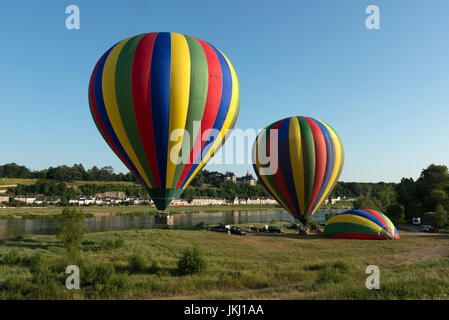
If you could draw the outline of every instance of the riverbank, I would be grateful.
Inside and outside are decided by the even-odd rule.
[[[87,217],[92,216],[126,215],[132,216],[145,215],[155,215],[159,212],[155,207],[135,206],[87,206],[82,208]],[[238,211],[239,210],[261,210],[277,208],[282,208],[277,205],[212,205],[210,206],[174,206],[167,208],[166,212],[171,214],[184,213],[207,212]],[[0,219],[29,218],[38,218],[56,216],[60,214],[62,210],[62,207],[56,206],[51,206],[49,207],[16,207],[0,208]]]
[[[64,249],[55,236],[27,236],[0,241],[0,299],[56,298],[61,299],[117,298],[124,299],[449,299],[449,234],[425,234],[402,232],[399,240],[374,241],[330,239],[321,235],[301,236],[290,230],[283,234],[250,233],[246,236],[229,235],[191,227],[182,229],[164,230],[159,229],[93,233],[87,235],[83,243],[82,257],[79,261],[81,272],[81,290],[71,291],[65,289],[65,266],[74,262],[65,257]],[[180,275],[177,270],[177,263],[184,250],[195,246],[201,250],[208,266],[204,273],[197,275]],[[369,290],[365,289],[366,265],[376,264],[381,271],[381,286],[379,290]],[[105,273],[112,278],[106,280],[100,275]],[[46,277],[38,276],[45,272]]]

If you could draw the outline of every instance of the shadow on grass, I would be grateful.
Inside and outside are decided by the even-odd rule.
[[[293,239],[312,240],[316,240],[329,239],[338,240],[326,236],[322,234],[317,234],[303,235],[288,233],[271,233],[255,232],[251,232],[247,234],[250,234],[255,236],[268,237],[289,238]]]
[[[148,275],[169,276],[176,277],[184,275],[176,268],[171,268],[152,265],[144,267],[144,268],[136,270],[136,269],[130,266],[125,266],[121,265],[119,266],[115,266],[115,270],[119,273],[126,273],[138,275]]]
[[[42,244],[42,242],[38,240],[32,239],[21,238],[19,239],[12,239],[4,240],[0,241],[0,245],[7,247],[14,248],[18,248],[39,249],[46,249],[46,250],[52,247],[62,247],[62,242],[58,241],[45,241],[45,244]]]

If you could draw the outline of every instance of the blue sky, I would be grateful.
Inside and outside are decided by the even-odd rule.
[[[341,0],[277,1],[229,0],[225,2],[208,0],[182,1],[22,1],[4,0],[0,12],[0,33],[2,40],[0,67],[0,129],[1,135],[0,164],[15,162],[33,169],[39,169],[65,164],[81,163],[87,167],[111,165],[118,171],[127,172],[126,168],[104,142],[90,116],[87,95],[88,81],[93,68],[100,55],[116,42],[132,35],[146,32],[167,31],[189,34],[210,42],[227,54],[237,73],[241,89],[241,107],[236,129],[260,129],[277,120],[294,115],[310,116],[327,122],[338,132],[345,147],[346,160],[341,181],[399,181],[403,176],[417,178],[422,169],[432,163],[449,165],[449,21],[446,16],[449,11],[449,0],[417,1]],[[370,3],[380,7],[380,30],[368,30],[365,26],[365,9]],[[80,30],[67,30],[65,7],[72,4],[80,7]],[[252,170],[251,165],[207,165],[208,170],[224,171],[229,169],[240,175]]]

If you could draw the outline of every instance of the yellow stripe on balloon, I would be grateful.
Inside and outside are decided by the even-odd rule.
[[[289,140],[290,158],[292,169],[294,183],[296,191],[296,195],[298,200],[301,214],[304,214],[305,211],[304,206],[304,171],[303,156],[301,135],[299,122],[296,117],[292,117],[290,121],[289,128]]]
[[[319,120],[316,121],[318,121],[326,127],[330,134],[332,138],[334,146],[334,152],[335,158],[333,170],[328,184],[323,194],[318,203],[322,203],[323,200],[327,197],[329,192],[331,192],[331,189],[334,184],[335,180],[338,178],[338,174],[342,159],[342,149],[340,143],[340,141],[337,135],[333,129],[325,123]],[[320,207],[318,206],[317,205],[311,214],[313,215],[315,211]]]
[[[394,232],[395,228],[392,222],[388,217],[383,214],[380,214],[384,219],[386,221],[387,225],[390,230],[392,238],[393,236],[394,238]],[[379,213],[379,211],[377,211],[375,212]]]
[[[385,232],[385,230],[375,223],[363,217],[349,214],[341,214],[343,215],[338,215],[333,217],[329,222],[334,223],[352,223],[365,226],[384,234],[389,234]]]
[[[112,49],[107,58],[104,65],[102,80],[103,98],[107,113],[113,129],[125,151],[149,188],[151,188],[151,184],[137,157],[133,148],[132,147],[123,125],[120,115],[116,99],[115,80],[115,74],[118,57],[123,47],[131,37],[120,42]]]
[[[172,188],[174,175],[181,147],[184,134],[180,135],[173,131],[179,132],[179,129],[184,130],[186,122],[189,102],[190,82],[190,53],[187,41],[183,35],[176,33],[171,33],[171,72],[170,95],[169,128],[169,135],[167,159],[167,177],[166,188]],[[172,141],[170,136],[173,132],[178,137],[176,141]]]
[[[295,215],[294,211],[290,211],[290,206],[287,206],[280,196],[274,189],[268,180],[268,179],[265,175],[261,174],[260,175],[261,179],[268,188],[277,201],[281,203],[281,205],[285,208],[293,215]],[[267,139],[266,134],[267,130],[265,130],[260,133],[256,139],[255,146],[253,150],[254,154],[253,153],[253,158],[255,161],[256,166],[259,172],[261,171],[260,168],[262,167],[259,161],[259,157],[258,156],[259,152],[258,147],[259,149],[260,142],[263,138]],[[266,145],[266,140],[264,140],[264,144]]]
[[[223,141],[224,136],[227,129],[230,129],[231,124],[237,109],[239,97],[239,85],[238,81],[237,76],[233,67],[227,57],[220,51],[227,62],[230,69],[232,81],[232,94],[229,108],[228,113],[221,129],[212,146],[204,157],[201,162],[197,167],[187,182],[184,186],[184,188],[189,184],[199,170],[206,164],[209,159],[214,153],[217,148]]]

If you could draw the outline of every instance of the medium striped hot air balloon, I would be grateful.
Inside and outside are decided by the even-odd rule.
[[[380,240],[389,239],[399,239],[399,233],[389,218],[379,211],[367,209],[360,210],[349,210],[332,217],[326,223],[324,231],[325,235],[335,238],[352,239],[376,239]]]
[[[313,214],[317,211],[323,201],[332,191],[342,171],[344,160],[344,151],[343,146],[337,134],[328,124],[312,118],[299,116],[283,119],[272,124],[259,133],[253,148],[253,167],[260,181],[274,198],[295,218],[304,223],[308,222]],[[269,163],[263,159],[269,153]]]
[[[159,210],[165,210],[173,198],[178,197],[198,172],[221,146],[229,135],[235,124],[239,111],[239,85],[236,73],[227,57],[219,50],[207,42],[194,37],[175,33],[161,32],[136,35],[119,42],[104,53],[97,63],[91,76],[89,88],[89,100],[91,112],[98,129],[111,148],[147,190]]]

